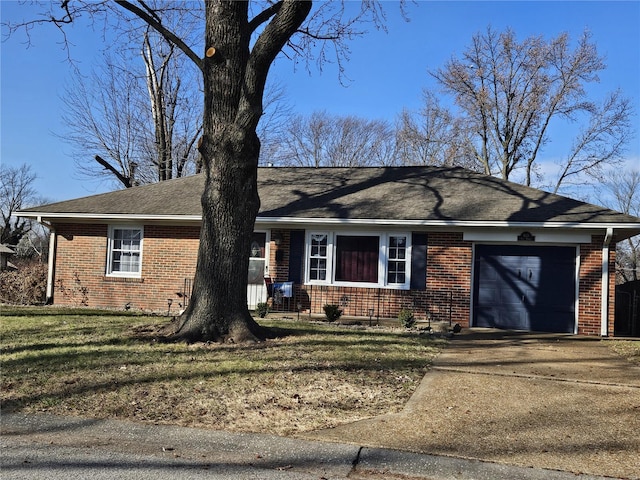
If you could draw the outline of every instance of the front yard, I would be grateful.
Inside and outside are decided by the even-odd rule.
[[[238,431],[264,432],[284,435],[314,430],[400,410],[413,392],[444,342],[399,329],[370,328],[268,319],[260,322],[277,330],[279,338],[255,345],[207,344],[173,344],[154,341],[149,328],[167,322],[166,318],[49,308],[37,309],[3,308],[0,319],[2,379],[1,386],[2,410],[127,419],[144,422],[172,424]]]

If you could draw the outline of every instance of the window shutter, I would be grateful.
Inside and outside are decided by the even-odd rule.
[[[427,233],[413,233],[412,236],[411,263],[411,275],[410,288],[413,290],[426,290],[426,277],[427,255]]]
[[[296,284],[301,284],[303,276],[303,266],[305,251],[305,230],[292,230],[290,233],[290,248],[289,265],[288,280]]]

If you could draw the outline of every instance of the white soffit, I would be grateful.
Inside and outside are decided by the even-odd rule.
[[[463,238],[465,241],[486,242],[522,242],[526,241],[538,243],[563,243],[576,244],[591,243],[591,233],[586,231],[562,231],[540,230],[535,229],[527,230],[522,229],[512,230],[497,230],[472,230],[463,232]]]

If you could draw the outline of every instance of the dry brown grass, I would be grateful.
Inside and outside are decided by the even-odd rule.
[[[640,341],[624,340],[613,340],[610,344],[611,348],[619,355],[623,357],[632,363],[636,365],[640,365]]]
[[[283,320],[270,320],[263,322],[278,332],[278,338],[256,345],[202,344],[193,345],[161,343],[142,333],[150,323],[153,328],[167,321],[163,318],[99,314],[30,309],[15,317],[5,310],[0,320],[2,375],[2,407],[4,411],[45,412],[81,416],[123,418],[146,422],[197,426],[234,431],[266,432],[285,435],[325,428],[401,409],[427,370],[441,344],[424,336],[402,330],[341,326]]]

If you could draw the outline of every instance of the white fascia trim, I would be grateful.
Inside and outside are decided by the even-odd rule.
[[[14,215],[21,217],[37,219],[39,218],[49,220],[59,219],[60,220],[83,220],[87,221],[94,220],[125,221],[129,222],[132,221],[142,222],[147,221],[172,222],[202,222],[202,215],[158,215],[136,214],[99,214],[77,213],[55,213],[33,212],[18,212]]]
[[[446,227],[469,228],[486,227],[521,228],[566,228],[591,229],[640,229],[640,224],[610,223],[553,222],[535,222],[483,221],[429,220],[360,219],[287,217],[263,217],[259,216],[255,219],[257,224],[320,225],[384,226],[411,227]],[[81,220],[138,221],[177,222],[202,222],[202,215],[159,215],[137,214],[105,214],[71,213],[23,212],[16,212],[16,216],[21,217],[46,220],[65,219]]]
[[[466,228],[491,227],[514,228],[576,228],[592,230],[597,229],[640,229],[640,224],[610,223],[555,222],[520,222],[498,221],[467,221],[445,220],[403,220],[381,219],[356,219],[322,218],[282,217],[262,217],[258,216],[255,223],[268,224],[281,224],[300,225],[304,224],[315,225],[364,225],[410,227],[451,227]]]

